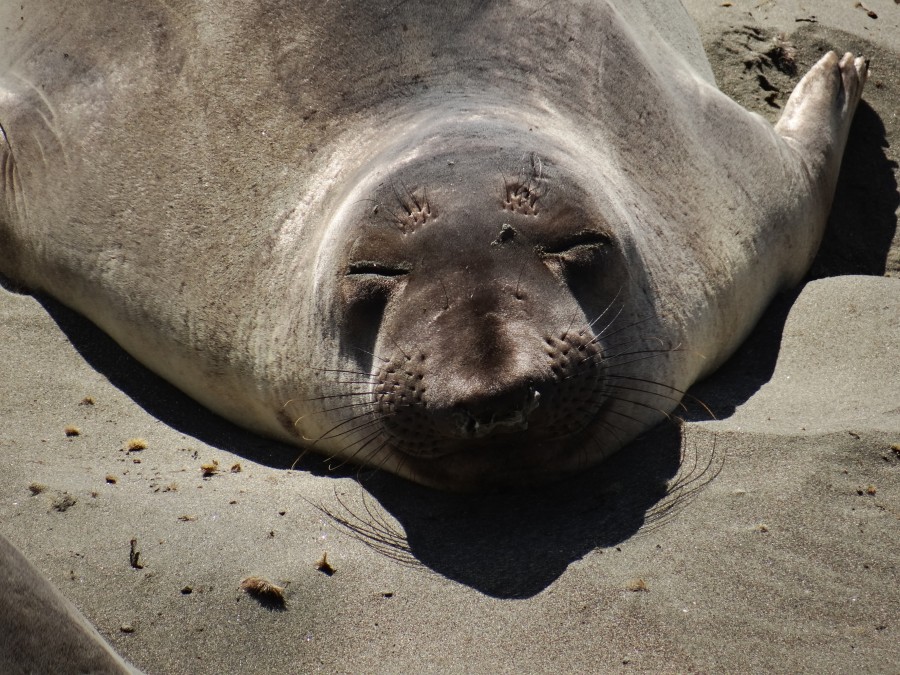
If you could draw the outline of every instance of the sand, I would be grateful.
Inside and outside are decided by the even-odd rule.
[[[896,232],[900,133],[900,9],[892,0],[867,0],[874,19],[852,2],[722,2],[685,1],[698,23],[721,87],[745,105],[773,118],[797,79],[764,54],[785,41],[794,48],[800,75],[826,45],[873,55],[872,76],[853,132],[830,229],[812,275],[819,278],[777,300],[749,341],[723,369],[691,391],[718,419],[691,404],[682,426],[664,425],[589,475],[523,495],[447,496],[384,475],[347,468],[330,474],[318,460],[305,458],[291,471],[296,451],[247,434],[201,408],[141,367],[92,326],[54,302],[0,291],[0,530],[129,662],[148,673],[453,672],[897,672],[900,658],[900,249]],[[247,576],[259,576],[285,588],[284,606],[260,602],[238,588]],[[126,449],[131,439],[144,439],[145,449]],[[326,552],[331,575],[319,563]]]

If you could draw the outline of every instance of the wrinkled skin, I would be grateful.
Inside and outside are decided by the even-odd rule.
[[[723,362],[747,334],[772,296],[804,275],[822,235],[849,126],[865,80],[863,60],[827,54],[801,82],[774,128],[717,91],[694,29],[678,2],[412,2],[386,8],[367,3],[173,2],[146,7],[98,0],[82,4],[34,3],[0,7],[4,39],[0,49],[0,272],[21,287],[49,293],[91,319],[141,361],[217,413],[261,433],[348,461],[375,465],[438,488],[459,489],[540,481],[596,463],[663,418],[688,386]]]

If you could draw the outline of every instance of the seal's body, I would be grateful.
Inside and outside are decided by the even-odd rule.
[[[72,603],[65,599],[53,585],[4,537],[0,534],[0,629],[4,638],[0,643],[0,673],[100,673],[112,675],[140,675],[138,671],[123,661],[102,638]]]
[[[21,285],[50,294],[89,317],[142,362],[213,410],[255,431],[352,461],[380,466],[427,484],[450,488],[541,480],[597,462],[661,419],[690,384],[722,363],[746,335],[774,293],[804,275],[821,238],[849,126],[866,74],[863,60],[827,54],[800,83],[775,129],[717,91],[695,30],[678,2],[411,2],[388,8],[373,3],[203,2],[186,0],[151,5],[95,1],[62,7],[50,2],[0,7],[4,38],[0,51],[0,272]]]

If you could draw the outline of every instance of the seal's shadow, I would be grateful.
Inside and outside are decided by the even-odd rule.
[[[200,405],[185,394],[146,368],[124,350],[107,335],[88,320],[49,296],[38,294],[37,299],[80,355],[91,367],[105,376],[112,385],[124,393],[149,414],[181,433],[191,436],[219,449],[238,454],[250,460],[273,468],[288,469],[302,452],[296,448],[257,436],[237,426]],[[308,455],[301,457],[295,468],[319,474],[328,473],[322,461]]]
[[[876,111],[864,99],[858,107],[850,133],[828,222],[821,245],[808,277],[817,278],[853,274],[881,276],[885,274],[892,243],[896,235],[898,225],[897,214],[900,201],[897,178],[898,164],[886,155],[888,130]]]
[[[568,566],[597,548],[612,548],[633,536],[642,526],[670,515],[678,499],[672,499],[671,479],[677,475],[679,498],[697,490],[712,473],[709,460],[688,462],[693,470],[681,476],[681,433],[675,424],[661,425],[604,463],[573,478],[535,488],[486,494],[445,494],[421,487],[380,472],[360,477],[361,494],[342,499],[336,509],[330,505],[326,511],[351,534],[377,550],[401,562],[421,566],[491,596],[510,599],[535,596],[561,576]],[[384,509],[403,529],[398,531],[378,510]]]

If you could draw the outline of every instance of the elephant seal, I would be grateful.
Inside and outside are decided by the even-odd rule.
[[[599,462],[668,414],[691,383],[715,369],[741,342],[775,293],[802,278],[820,242],[851,120],[867,75],[864,59],[827,53],[799,83],[775,128],[718,92],[695,29],[678,1],[573,0],[559,5],[535,0],[382,3],[208,2],[124,3],[103,0],[63,5],[43,0],[0,7],[4,39],[0,52],[0,272],[17,284],[55,297],[88,317],[143,363],[214,411],[257,432],[348,461],[376,466],[442,489],[466,489],[546,480]]]
[[[0,536],[0,626],[4,640],[0,640],[0,672],[10,675],[21,673],[94,673],[138,674],[139,672],[120,658],[77,609],[56,590],[21,554],[5,537]]]

